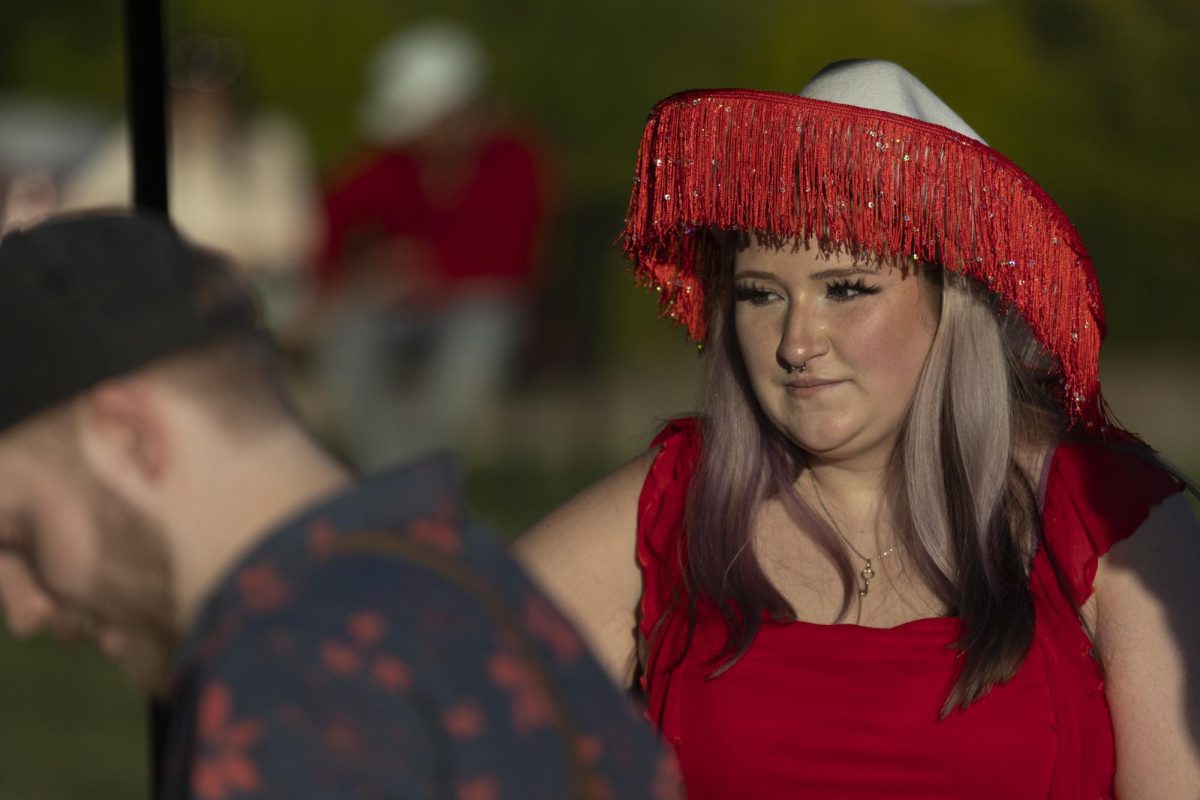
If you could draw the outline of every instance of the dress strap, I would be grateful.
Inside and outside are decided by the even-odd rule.
[[[650,446],[660,448],[645,480],[639,499],[637,523],[637,560],[643,579],[640,627],[642,633],[648,642],[670,603],[671,597],[682,576],[681,548],[688,486],[699,458],[700,444],[698,424],[696,418],[681,418],[669,422],[655,438]]]

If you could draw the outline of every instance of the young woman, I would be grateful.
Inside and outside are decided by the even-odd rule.
[[[649,717],[677,752],[690,797],[1194,797],[1200,786],[1200,625],[1200,529],[1181,492],[1185,485],[1143,443],[1111,422],[1099,391],[1098,352],[1106,323],[1087,251],[1065,215],[1026,174],[994,150],[912,75],[885,62],[843,62],[825,69],[799,97],[741,90],[687,92],[660,102],[646,125],[625,245],[641,277],[660,292],[663,311],[705,345],[710,381],[703,415],[669,423],[648,452],[553,513],[518,543],[525,562],[586,629],[614,677],[643,690]]]

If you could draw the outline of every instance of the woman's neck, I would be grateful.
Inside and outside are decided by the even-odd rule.
[[[799,476],[795,487],[816,509],[828,514],[837,528],[854,543],[867,540],[884,529],[890,531],[893,527],[886,513],[888,473],[886,465],[876,465],[858,468],[811,460],[809,465]]]

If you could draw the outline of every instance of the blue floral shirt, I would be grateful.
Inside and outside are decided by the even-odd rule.
[[[175,656],[163,797],[214,800],[242,798],[454,798],[461,800],[512,798],[675,798],[680,792],[675,766],[645,723],[607,679],[576,633],[486,530],[462,519],[453,465],[441,457],[369,480],[297,517],[263,540],[224,577]]]

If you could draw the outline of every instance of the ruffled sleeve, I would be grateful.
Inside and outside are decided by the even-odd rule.
[[[1046,541],[1059,564],[1076,604],[1081,605],[1092,595],[1098,560],[1117,543],[1132,534],[1148,516],[1151,509],[1182,488],[1181,484],[1161,467],[1130,453],[1093,443],[1063,443],[1055,451],[1048,478],[1044,513]]]
[[[653,441],[651,446],[660,448],[647,476],[639,499],[637,525],[637,558],[643,579],[640,630],[649,642],[669,604],[672,592],[680,579],[682,570],[680,550],[688,486],[698,461],[700,444],[697,420],[693,418],[682,418],[669,422]]]
[[[1057,573],[1043,552],[1034,559],[1030,583],[1038,615],[1035,638],[1046,659],[1046,674],[1054,708],[1058,745],[1050,797],[1112,797],[1115,768],[1115,747],[1110,713],[1105,698],[1103,669],[1093,653],[1093,643],[1083,628],[1077,611],[1091,596],[1099,558],[1138,529],[1153,507],[1182,487],[1162,468],[1135,455],[1096,443],[1061,443],[1053,454],[1047,477],[1043,519],[1043,544],[1058,564]]]

